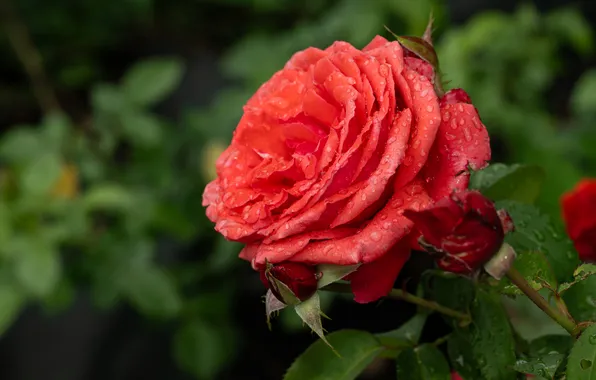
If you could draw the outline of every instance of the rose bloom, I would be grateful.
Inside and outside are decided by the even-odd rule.
[[[216,161],[217,178],[206,186],[203,197],[208,216],[215,224],[215,229],[228,239],[246,243],[239,257],[251,262],[255,270],[263,270],[265,263],[299,262],[308,265],[326,264],[347,265],[362,264],[349,278],[356,301],[362,303],[374,301],[388,293],[402,267],[409,257],[411,248],[418,246],[411,232],[414,224],[402,215],[405,209],[422,210],[456,190],[467,188],[469,178],[468,167],[479,169],[490,159],[489,138],[476,110],[463,90],[454,90],[440,99],[433,88],[434,72],[432,65],[403,50],[400,44],[377,36],[361,51],[345,42],[336,42],[325,50],[310,48],[297,53],[248,100],[230,145]]]
[[[576,248],[582,261],[591,262],[596,262],[596,179],[584,179],[578,183],[574,189],[562,196],[561,200],[563,216],[568,234],[573,241]]]
[[[501,213],[501,217],[495,208],[494,203],[477,191],[463,190],[440,200],[425,210],[416,211],[406,210],[404,215],[414,222],[416,228],[422,235],[424,244],[431,253],[437,257],[437,263],[440,268],[446,271],[463,274],[468,274],[475,271],[492,258],[502,245],[505,237],[505,228],[512,229],[511,220],[505,212]]]

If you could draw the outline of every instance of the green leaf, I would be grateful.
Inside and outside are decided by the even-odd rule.
[[[556,372],[559,367],[564,361],[566,356],[563,354],[554,353],[548,354],[536,358],[520,359],[515,363],[514,369],[519,372],[526,374],[530,374],[544,378],[553,379]]]
[[[47,242],[29,237],[23,237],[13,238],[4,249],[9,251],[14,261],[14,272],[15,276],[21,285],[27,292],[36,297],[43,297],[48,295],[53,292],[60,279],[62,268],[58,251]]]
[[[568,359],[566,375],[569,380],[592,380],[596,379],[596,325],[592,325],[586,329],[574,345]]]
[[[381,342],[385,343],[389,346],[403,346],[407,347],[416,345],[418,342],[424,326],[428,317],[428,314],[417,314],[397,329],[383,333],[377,334],[375,335]]]
[[[45,195],[49,193],[53,186],[57,183],[62,171],[62,160],[57,154],[49,153],[44,153],[34,159],[25,166],[20,174],[19,180],[22,191],[28,194],[39,195]]]
[[[545,174],[542,168],[536,165],[525,165],[515,164],[510,166],[498,163],[489,166],[482,170],[473,172],[470,181],[470,188],[479,190],[487,197],[495,201],[506,199],[526,203],[533,203],[538,197],[545,178]]]
[[[0,335],[3,335],[6,330],[8,329],[18,316],[24,304],[25,299],[21,292],[11,284],[4,281],[0,283],[0,310],[3,310],[0,314]]]
[[[155,58],[143,61],[134,65],[125,75],[122,82],[122,88],[126,97],[135,103],[141,105],[152,105],[161,101],[175,89],[179,83],[182,77],[184,68],[183,64],[180,60],[173,58]]]
[[[593,51],[593,33],[590,25],[579,9],[565,8],[554,10],[547,15],[545,22],[547,26],[562,37],[568,40],[569,44],[573,46],[577,52],[585,54]]]
[[[424,344],[417,347],[404,350],[397,358],[396,364],[397,366],[397,378],[401,380],[451,380],[451,375],[449,365],[442,353],[434,346],[428,344]]]
[[[174,352],[175,360],[181,368],[197,377],[199,379],[214,379],[218,373],[230,358],[232,350],[230,346],[234,341],[225,327],[215,326],[204,321],[197,320],[186,324],[177,332],[174,338]]]
[[[556,353],[565,354],[569,352],[573,345],[574,339],[569,335],[545,335],[535,339],[530,342],[529,347],[529,356],[536,357],[546,355],[550,353]]]
[[[466,326],[459,326],[454,323],[454,331],[448,342],[448,353],[453,366],[464,378],[494,380],[506,380],[515,379],[515,373],[512,368],[515,363],[515,342],[508,318],[497,294],[491,293],[481,288],[476,289],[471,284],[466,287],[475,289],[474,298],[469,305],[472,322]],[[441,298],[434,298],[441,304],[453,297],[446,297],[450,293],[459,293],[465,283],[453,280],[450,284],[444,280],[440,285],[442,292],[433,294],[441,294]],[[461,309],[463,304],[469,300],[469,289],[463,288],[466,296],[460,299],[455,298]]]
[[[121,111],[130,107],[129,103],[122,92],[121,89],[114,85],[110,84],[100,84],[93,87],[91,95],[91,101],[94,111],[111,115],[120,113]]]
[[[561,284],[558,289],[558,293],[561,294],[568,290],[572,286],[578,282],[582,281],[592,275],[596,274],[596,265],[594,264],[584,263],[579,266],[574,272],[574,277],[573,281]]]
[[[589,276],[586,278],[576,282],[565,291],[563,295],[563,299],[565,302],[571,315],[578,321],[592,321],[596,322],[596,276]]]
[[[43,144],[38,133],[24,126],[19,126],[5,134],[0,141],[0,156],[9,161],[15,163],[22,163],[30,160],[31,158],[32,152],[39,152],[43,149]]]
[[[469,278],[464,277],[445,272],[437,271],[427,271],[423,273],[422,280],[426,297],[437,301],[442,305],[464,312],[468,312],[471,304],[475,296],[475,289],[473,284]],[[448,319],[456,325],[459,321]]]
[[[537,251],[542,253],[546,257],[552,268],[558,283],[562,283],[571,279],[573,275],[573,272],[579,263],[578,255],[566,234],[553,226],[548,216],[541,214],[539,210],[533,206],[517,202],[507,201],[501,201],[496,204],[498,208],[504,208],[510,215],[515,225],[515,231],[511,233],[506,237],[506,241],[518,252],[531,251]]]
[[[164,272],[160,268],[153,265],[147,265],[144,267],[137,267],[137,270],[130,271],[124,285],[124,291],[133,304],[138,308],[140,312],[152,317],[163,318],[169,318],[175,316],[181,309],[182,302],[176,288],[174,281]]]
[[[150,147],[158,145],[162,142],[163,134],[162,126],[159,119],[152,115],[143,112],[133,111],[122,113],[120,120],[122,124],[123,131],[132,142],[134,144],[146,147]]]
[[[454,370],[461,375],[463,379],[481,379],[482,375],[475,359],[475,353],[469,341],[469,337],[467,333],[463,333],[459,331],[454,331],[448,339],[447,344],[447,351]]]
[[[546,287],[552,290],[557,290],[557,281],[553,269],[543,253],[538,251],[524,252],[519,254],[513,265],[525,278],[536,291]],[[499,290],[502,294],[509,295],[517,295],[524,294],[506,277],[499,282]]]
[[[45,143],[55,150],[59,150],[66,140],[71,128],[71,124],[68,116],[62,113],[53,113],[45,117],[42,129],[44,145]]]
[[[596,70],[593,69],[586,72],[580,77],[572,93],[570,103],[575,114],[581,117],[596,115]]]
[[[325,264],[321,264],[317,266],[317,272],[321,274],[321,277],[318,281],[317,287],[320,289],[321,288],[339,280],[340,280],[349,274],[355,271],[359,266],[359,264],[355,265],[339,265]]]
[[[107,210],[120,211],[128,209],[133,205],[134,201],[132,194],[124,187],[120,185],[106,183],[96,185],[93,187],[84,195],[83,202],[87,210]]]
[[[383,346],[373,335],[365,331],[351,330],[342,330],[328,335],[328,341],[338,352],[339,356],[335,355],[321,340],[314,343],[300,356],[294,362],[285,375],[283,380],[349,380],[356,379],[361,372],[383,351]]]

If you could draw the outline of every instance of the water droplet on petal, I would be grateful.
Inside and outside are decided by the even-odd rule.
[[[381,234],[375,231],[376,232],[372,232],[370,235],[371,240],[376,241],[374,242],[378,242],[380,241],[382,237]]]

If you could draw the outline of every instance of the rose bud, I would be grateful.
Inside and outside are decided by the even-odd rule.
[[[486,198],[480,192],[464,190],[453,194],[437,202],[434,206],[422,211],[405,210],[404,215],[414,222],[416,228],[422,235],[420,245],[432,254],[437,256],[438,266],[442,269],[453,273],[469,274],[480,268],[483,264],[492,258],[502,245],[505,235],[502,223],[492,201]]]
[[[316,292],[318,277],[315,267],[293,262],[286,262],[274,265],[268,264],[268,268],[260,272],[260,278],[267,289],[270,289],[277,299],[286,304],[296,304],[309,298]]]
[[[584,179],[578,183],[574,189],[563,195],[561,199],[563,218],[565,222],[567,232],[573,242],[581,260],[587,262],[596,262],[596,179]]]

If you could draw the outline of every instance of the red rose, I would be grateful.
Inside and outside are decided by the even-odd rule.
[[[421,211],[406,210],[403,214],[413,222],[422,235],[424,244],[432,253],[438,255],[437,262],[440,268],[447,271],[457,273],[470,273],[476,270],[493,257],[503,244],[505,233],[501,219],[492,202],[477,191],[469,191],[465,190],[454,194],[439,201],[431,207]],[[510,223],[510,218],[506,218]]]
[[[259,89],[247,103],[230,145],[216,163],[218,178],[206,186],[203,198],[208,217],[217,224],[215,228],[228,239],[247,243],[239,257],[251,261],[255,269],[262,269],[265,263],[296,262],[308,264],[362,265],[350,277],[356,302],[369,302],[386,295],[410,253],[412,222],[402,215],[405,209],[423,209],[457,189],[465,189],[468,183],[467,167],[482,168],[490,157],[489,136],[473,105],[463,102],[441,105],[433,87],[432,67],[423,60],[413,57],[404,57],[401,45],[378,36],[361,51],[345,42],[337,42],[325,50],[309,48],[294,55],[287,64]]]
[[[596,262],[596,179],[584,179],[578,183],[574,189],[563,195],[561,199],[563,215],[567,231],[571,239],[572,239],[582,261],[591,262]]]
[[[291,300],[286,300],[282,292],[279,288],[278,283],[282,283],[291,291],[293,296],[299,300],[303,301],[309,298],[316,292],[318,278],[315,267],[293,262],[287,262],[276,265],[272,265],[268,270],[264,269],[260,273],[261,280],[267,289],[270,289],[277,299],[287,304],[291,303]]]

